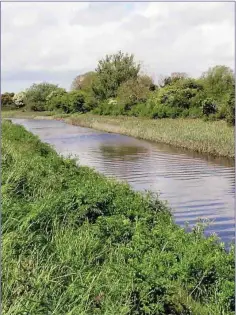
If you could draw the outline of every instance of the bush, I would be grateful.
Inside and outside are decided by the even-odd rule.
[[[19,93],[14,95],[13,100],[16,108],[21,108],[25,106],[25,92],[21,92]]]
[[[135,105],[139,103],[145,103],[147,100],[150,93],[150,85],[145,85],[145,83],[141,80],[135,79],[131,79],[127,81],[120,85],[117,92],[117,99],[119,103],[125,106],[127,110],[131,109],[131,106]]]
[[[26,106],[29,110],[38,111],[42,111],[46,110],[46,103],[48,95],[53,91],[57,90],[59,86],[44,82],[37,84],[33,84],[30,88],[26,90],[25,95],[25,102]]]
[[[228,105],[227,110],[226,119],[227,123],[231,125],[235,125],[235,85],[231,92],[229,96],[229,98],[227,104]]]
[[[153,109],[152,114],[152,118],[156,119],[157,118],[176,118],[180,116],[182,112],[182,109],[178,108],[175,108],[161,104],[157,104]]]
[[[50,111],[61,109],[62,109],[63,105],[63,96],[67,93],[65,89],[61,88],[59,88],[53,91],[47,96],[46,101],[46,109]]]
[[[66,113],[73,113],[80,112],[82,113],[86,111],[85,106],[85,96],[83,92],[81,91],[72,91],[62,95],[61,100],[61,106],[62,110]]]
[[[202,109],[203,115],[209,116],[211,114],[215,114],[216,112],[216,105],[215,101],[211,98],[208,98],[202,102]]]
[[[13,109],[15,108],[14,97],[14,93],[10,93],[6,92],[6,93],[1,94],[1,105],[3,109]]]
[[[194,81],[188,80],[179,80],[174,84],[168,85],[166,86],[161,89],[159,89],[156,95],[156,103],[162,104],[169,107],[179,108],[186,109],[194,105],[193,99],[197,97],[199,87],[197,84],[193,85]]]

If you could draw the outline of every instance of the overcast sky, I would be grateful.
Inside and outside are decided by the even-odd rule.
[[[75,76],[95,68],[98,60],[108,53],[113,53],[119,50],[130,53],[134,53],[137,61],[142,61],[144,70],[155,78],[175,72],[185,72],[193,76],[198,76],[210,67],[218,64],[227,65],[234,69],[234,3],[162,3],[71,3],[29,3],[2,3],[2,26],[1,30],[2,42],[2,92],[17,92],[23,90],[32,84],[44,81],[55,83],[68,89]]]

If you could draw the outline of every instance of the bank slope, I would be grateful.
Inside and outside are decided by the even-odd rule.
[[[197,314],[233,314],[234,306],[234,250],[227,253],[214,237],[204,238],[201,227],[196,227],[191,233],[187,233],[173,222],[169,209],[158,199],[135,192],[127,185],[110,180],[86,167],[77,167],[74,161],[59,157],[56,152],[22,127],[6,121],[2,125],[2,214],[3,252],[2,269],[3,282],[2,297],[3,315],[28,314],[72,314],[76,315],[103,314],[122,314]]]
[[[53,117],[62,117],[66,122],[82,126],[89,127],[109,132],[113,132],[153,141],[172,145],[178,147],[192,150],[197,152],[230,158],[234,158],[235,154],[234,150],[235,146],[234,141],[234,127],[227,125],[225,121],[204,121],[200,119],[150,119],[120,116],[116,117],[108,116],[102,116],[87,114],[80,115],[76,114],[71,115],[57,115]]]

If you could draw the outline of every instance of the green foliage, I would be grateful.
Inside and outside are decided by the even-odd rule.
[[[45,82],[37,84],[33,84],[30,88],[25,91],[25,102],[26,106],[29,110],[38,111],[42,111],[46,110],[46,103],[48,95],[53,91],[57,90],[59,86]]]
[[[204,115],[208,116],[212,114],[215,114],[216,112],[216,105],[213,99],[212,98],[208,98],[202,102],[202,110]]]
[[[234,77],[233,72],[229,67],[223,66],[218,65],[210,69],[202,75],[202,82],[206,91],[207,95],[215,100],[218,105],[219,106],[223,104],[226,104],[232,89],[234,82]]]
[[[10,93],[6,92],[6,93],[1,94],[1,105],[3,109],[15,109],[14,98],[14,93]]]
[[[92,87],[93,83],[95,80],[97,75],[96,72],[90,71],[92,72],[88,72],[82,75],[78,75],[73,81],[71,86],[71,90],[83,90],[87,92],[91,92],[92,91]]]
[[[19,108],[26,105],[26,109],[37,111],[61,111],[67,114],[77,112],[82,113],[90,111],[100,115],[121,115],[159,119],[164,118],[175,118],[179,117],[202,118],[206,120],[210,120],[225,119],[230,125],[234,124],[235,111],[234,98],[234,80],[233,71],[229,68],[225,66],[216,66],[211,68],[198,79],[190,78],[184,73],[172,73],[170,77],[161,78],[158,87],[148,75],[140,74],[141,65],[134,61],[134,55],[125,54],[120,51],[118,53],[108,55],[99,61],[96,69],[76,77],[73,81],[71,87],[72,91],[68,93],[63,89],[55,85],[47,83],[34,84],[24,93],[24,98],[14,103],[9,93],[2,94],[2,107],[11,109]]]
[[[2,311],[3,315],[30,314],[107,314],[133,315],[138,314],[161,315],[171,314],[180,315],[234,315],[234,247],[228,254],[214,236],[207,238],[203,237],[203,225],[199,223],[189,234],[174,223],[168,208],[154,196],[134,192],[128,185],[107,179],[86,167],[77,167],[75,161],[60,158],[47,144],[41,143],[38,138],[26,131],[23,127],[14,125],[9,122],[3,122],[2,163],[2,233],[3,237],[2,268]]]
[[[46,109],[50,111],[51,110],[55,110],[62,109],[63,105],[63,96],[67,93],[65,89],[61,88],[57,88],[57,89],[52,91],[46,98]]]
[[[62,110],[66,113],[85,112],[85,96],[83,92],[82,91],[78,91],[74,90],[76,91],[71,91],[65,94],[61,97],[61,106]]]
[[[140,103],[145,103],[147,100],[150,93],[150,91],[151,81],[149,85],[148,83],[143,80],[142,82],[142,78],[137,78],[139,79],[130,79],[125,82],[121,84],[117,91],[117,102],[125,106],[126,110],[131,109],[131,106]]]
[[[19,93],[14,95],[13,100],[14,103],[16,108],[18,109],[24,107],[25,105],[25,92],[21,92]]]
[[[106,56],[105,58],[100,60],[96,69],[97,77],[93,85],[93,91],[95,95],[99,100],[103,100],[115,97],[117,96],[117,91],[120,85],[126,81],[130,79],[137,79],[140,68],[140,65],[134,62],[134,56],[132,55],[125,54],[120,51],[118,53]]]
[[[226,121],[231,125],[235,125],[235,84],[234,84],[233,88],[229,96],[229,98],[227,104],[228,105],[227,108]]]

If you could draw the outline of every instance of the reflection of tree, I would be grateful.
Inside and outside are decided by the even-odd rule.
[[[148,149],[144,147],[139,146],[119,145],[101,145],[99,148],[104,158],[108,158],[114,160],[120,161],[121,160],[131,161],[138,160],[140,157],[140,153],[147,153]]]
[[[112,145],[101,145],[99,148],[102,156],[103,170],[104,173],[110,175],[118,177],[116,178],[124,179],[131,178],[136,175],[137,171],[137,166],[140,162],[139,161],[146,158],[147,152],[148,154],[148,149],[144,147],[131,145],[124,144],[126,145],[118,145],[114,144]]]

